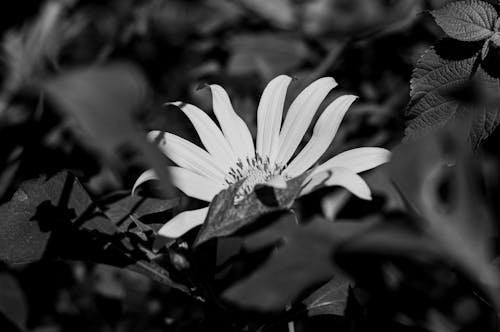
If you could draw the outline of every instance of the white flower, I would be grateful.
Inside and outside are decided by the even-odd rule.
[[[247,194],[251,192],[256,184],[267,184],[277,187],[286,187],[286,181],[309,171],[300,195],[305,195],[311,191],[320,183],[331,186],[337,185],[345,188],[362,199],[371,199],[371,193],[366,183],[357,173],[368,170],[388,161],[391,153],[386,149],[374,147],[365,147],[349,150],[339,154],[310,170],[330,145],[347,110],[357,97],[352,95],[341,96],[328,105],[315,124],[312,137],[302,150],[292,159],[319,106],[327,95],[337,84],[333,78],[325,77],[317,80],[304,89],[292,103],[282,125],[282,116],[287,89],[292,79],[284,74],[273,79],[266,87],[262,95],[257,112],[257,138],[255,147],[250,131],[244,122],[235,112],[226,91],[220,85],[210,85],[213,98],[213,109],[221,128],[216,125],[205,112],[193,105],[177,102],[171,104],[178,106],[186,115],[194,126],[205,148],[205,150],[188,141],[170,133],[164,133],[158,145],[168,157],[179,166],[169,167],[173,184],[187,195],[210,203],[215,195],[237,181],[243,181],[240,191],[237,195],[235,204]],[[168,222],[160,229],[159,234],[172,238],[179,237],[191,229],[203,223],[209,207],[201,209],[180,213]],[[149,170],[142,174],[135,183],[133,191],[141,184],[156,177],[153,171]],[[154,139],[163,133],[158,131],[149,132],[150,139]]]

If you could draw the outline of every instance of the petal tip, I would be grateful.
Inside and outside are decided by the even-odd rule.
[[[187,211],[183,212],[177,215],[172,219],[162,226],[158,232],[158,235],[168,238],[173,239],[179,238],[188,232],[195,227],[202,225],[204,221],[208,211],[208,207],[202,209]]]

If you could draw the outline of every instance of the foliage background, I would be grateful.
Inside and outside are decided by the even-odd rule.
[[[1,153],[0,194],[4,203],[10,201],[21,182],[69,170],[77,176],[92,199],[104,206],[120,190],[124,198],[138,175],[149,165],[161,170],[168,163],[145,139],[143,133],[151,129],[165,130],[197,142],[196,133],[179,111],[161,105],[168,101],[184,100],[210,112],[211,96],[204,83],[219,83],[228,90],[236,110],[255,134],[257,102],[266,83],[277,74],[285,73],[297,78],[287,96],[288,103],[308,83],[322,76],[333,76],[340,85],[323,105],[339,94],[352,93],[361,97],[352,107],[332,145],[323,158],[357,146],[383,146],[391,149],[400,144],[405,132],[405,110],[410,100],[410,80],[417,61],[426,49],[445,36],[426,10],[440,8],[450,1],[434,0],[348,0],[230,0],[176,0],[32,1],[17,6],[11,1],[1,1],[3,49],[0,125]],[[63,234],[57,245],[68,249],[68,258],[85,257],[84,261],[66,261],[58,254],[53,258],[43,242],[36,254],[23,252],[16,256],[9,256],[4,245],[3,267],[0,274],[2,325],[12,329],[31,331],[161,331],[237,330],[247,323],[253,330],[272,321],[282,322],[270,326],[270,330],[282,331],[288,328],[279,315],[235,308],[219,311],[174,289],[128,270],[90,262],[98,261],[84,246],[77,248]],[[424,275],[422,266],[414,267],[411,293],[386,291],[393,297],[374,296],[368,315],[351,305],[347,315],[325,315],[296,319],[297,331],[315,330],[364,331],[370,326],[381,326],[387,331],[452,331],[454,326],[491,328],[496,324],[489,311],[464,295],[464,300],[454,298],[452,292],[468,294],[467,281],[450,286],[445,281],[448,272],[430,265],[433,275]],[[296,211],[304,219],[321,214],[336,220],[390,219],[404,203],[389,187],[384,171],[367,174],[367,180],[374,189],[375,199],[371,202],[358,201],[339,190],[323,190],[299,202]],[[136,234],[155,230],[156,225],[174,214],[199,203],[178,195],[169,184],[168,174],[163,174],[161,189],[170,200],[154,206],[157,218]],[[476,152],[481,158],[480,169],[486,176],[490,196],[495,197],[497,186],[498,134],[493,133]],[[448,287],[434,289],[439,294],[429,300],[439,308],[438,315],[418,293],[427,289],[429,278]],[[13,216],[3,208],[2,231],[15,234],[6,221]],[[418,145],[415,149],[425,159],[432,153]],[[359,257],[359,262],[374,264],[376,259]],[[57,218],[59,211],[48,209],[49,218]],[[497,203],[491,209],[493,217],[499,212]],[[33,255],[43,259],[35,263],[23,264],[34,259]],[[408,311],[422,315],[425,319],[414,318]],[[401,301],[411,308],[396,308]],[[228,286],[225,278],[218,287]]]

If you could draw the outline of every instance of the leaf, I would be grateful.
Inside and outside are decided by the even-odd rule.
[[[2,272],[0,275],[0,292],[2,295],[0,298],[0,312],[21,330],[25,330],[28,316],[28,309],[25,295],[20,285],[12,275]]]
[[[437,23],[445,32],[449,37],[463,41],[476,41],[486,39],[493,35],[494,26],[497,19],[498,15],[494,7],[490,4],[486,2],[474,0],[468,0],[466,1],[458,1],[450,3],[442,8],[431,11]]]
[[[250,224],[262,215],[270,212],[289,209],[300,193],[306,174],[305,174],[288,181],[285,189],[274,188],[266,186],[262,186],[254,191],[237,204],[234,203],[236,195],[239,189],[240,183],[237,183],[219,193],[212,201],[205,221],[196,238],[195,245],[196,246],[213,238],[230,235],[245,226]],[[257,193],[263,191],[267,191],[264,203],[258,198]],[[265,202],[272,199],[277,204],[265,205]],[[273,193],[269,198],[269,191]]]
[[[457,130],[448,130],[414,142],[406,144],[395,150],[390,164],[392,177],[406,199],[421,216],[421,229],[436,249],[437,254],[452,261],[481,286],[498,287],[500,283],[498,274],[491,264],[493,258],[492,247],[492,238],[495,233],[484,195],[481,190],[482,181],[478,174],[478,169],[472,156],[467,154],[467,148],[463,145]],[[445,194],[441,193],[445,184],[448,189]],[[496,294],[493,299],[498,301]]]
[[[406,0],[402,0],[392,3],[388,3],[382,0],[373,0],[369,1],[359,0],[350,0],[348,6],[344,0],[316,0],[314,1],[306,1],[300,4],[301,27],[306,34],[316,36],[344,38],[359,35],[369,34],[375,31],[383,31],[388,32],[395,29],[401,29],[401,26],[405,27],[414,20],[417,16],[416,14],[422,10],[422,5],[419,1]]]
[[[374,225],[370,222],[365,223],[347,222],[328,222],[321,219],[316,219],[304,226],[296,226],[295,230],[285,235],[284,245],[280,248],[254,273],[233,285],[222,294],[225,299],[247,308],[265,311],[272,311],[281,310],[295,299],[306,289],[326,280],[339,273],[332,263],[332,254],[338,247],[354,236],[365,231]]]
[[[84,214],[92,203],[87,194],[73,175],[66,173],[60,173],[50,178],[40,178],[24,182],[16,192],[8,203],[0,206],[0,214],[2,222],[0,224],[0,260],[12,264],[27,263],[39,260],[44,256],[51,237],[51,233],[61,222],[76,223],[80,215]],[[104,219],[102,224],[92,220],[82,226],[87,230],[98,230],[104,234],[113,235],[115,231],[115,227]]]
[[[309,316],[324,315],[326,314],[331,315],[339,315],[343,316],[347,305],[347,300],[349,288],[352,281],[340,274],[338,274],[328,282],[309,296],[303,301]]]
[[[445,59],[439,55],[435,48],[431,48],[421,57],[413,73],[410,85],[411,89],[410,93],[411,99],[406,113],[410,117],[405,132],[406,140],[414,139],[422,136],[434,129],[443,127],[464,119],[470,123],[466,130],[470,141],[473,147],[477,147],[479,143],[490,135],[500,120],[498,106],[487,98],[483,98],[483,94],[493,94],[498,93],[498,80],[489,76],[481,65],[474,74],[475,56],[469,57],[462,60],[451,60]],[[462,100],[465,91],[473,94],[473,100]]]
[[[47,63],[52,62],[56,62],[56,57],[64,44],[66,42],[80,31],[81,26],[72,22],[63,21],[62,15],[68,5],[61,2],[49,2],[44,5],[38,17],[31,23],[23,27],[17,31],[13,30],[7,32],[2,42],[2,47],[5,54],[5,60],[8,69],[8,73],[4,88],[10,92],[14,91],[42,76],[46,68]]]
[[[69,71],[57,77],[43,82],[42,87],[65,115],[75,119],[86,135],[80,141],[98,151],[110,161],[117,156],[121,159],[131,159],[132,157],[145,163],[145,168],[153,168],[160,179],[160,183],[164,191],[168,192],[170,188],[166,162],[163,155],[138,129],[132,113],[137,110],[144,101],[148,88],[143,74],[135,67],[121,62],[104,66],[88,67]]]
[[[105,214],[118,228],[122,232],[133,231],[137,231],[139,236],[145,241],[147,240],[145,232],[150,232],[157,233],[149,225],[142,222],[152,216],[158,219],[158,224],[165,220],[164,213],[179,204],[179,199],[161,199],[138,196],[133,196],[128,192],[121,194],[119,193],[114,197],[106,199],[105,205],[100,204]],[[156,215],[160,214],[159,219]]]
[[[231,75],[242,75],[258,73],[266,77],[271,78],[281,73],[289,71],[306,59],[308,54],[308,50],[305,44],[299,39],[281,34],[242,34],[233,37],[229,42],[229,46],[232,54],[228,64],[228,70]]]
[[[9,202],[0,206],[0,260],[10,264],[21,264],[33,262],[43,258],[74,259],[89,261],[127,268],[145,275],[157,281],[168,285],[188,293],[187,287],[176,283],[171,280],[168,271],[146,257],[132,246],[129,239],[120,235],[117,228],[94,204],[85,190],[72,174],[65,172],[61,172],[49,178],[43,177],[22,183]]]
[[[256,13],[260,16],[273,23],[279,27],[284,28],[289,28],[293,25],[295,21],[295,17],[294,8],[289,0],[242,0],[241,2],[247,7]]]

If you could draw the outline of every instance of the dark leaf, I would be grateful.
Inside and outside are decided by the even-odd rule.
[[[21,330],[25,330],[28,316],[28,309],[25,296],[19,284],[13,276],[5,273],[0,273],[0,293],[2,294],[0,297],[0,312]]]
[[[5,55],[5,60],[8,70],[8,74],[4,88],[10,92],[20,88],[24,85],[28,84],[41,77],[46,69],[47,64],[56,62],[56,57],[63,45],[79,31],[81,26],[77,24],[69,24],[61,18],[68,4],[60,2],[49,2],[43,8],[40,14],[34,22],[17,31],[13,30],[8,32],[5,36],[2,47]]]
[[[218,194],[212,201],[205,221],[195,241],[196,246],[211,239],[217,237],[230,235],[245,226],[250,224],[263,214],[276,211],[289,209],[300,193],[305,176],[305,174],[288,181],[286,189],[271,188],[274,192],[276,204],[269,206],[259,200],[255,191],[245,197],[242,201],[235,204],[235,198],[238,192],[240,184],[236,184]]]
[[[303,303],[306,307],[309,316],[322,315],[328,314],[329,315],[344,315],[344,311],[346,307],[349,288],[352,283],[348,278],[340,274],[338,274],[331,280],[313,293],[304,300]]]
[[[468,0],[466,1],[458,1],[450,3],[442,8],[435,10],[431,12],[439,26],[443,29],[448,36],[455,39],[463,41],[474,41],[486,39],[493,35],[494,26],[497,19],[498,15],[494,7],[490,4],[486,2],[474,0]]]
[[[251,275],[238,282],[223,293],[224,298],[245,307],[266,311],[282,310],[306,289],[330,278],[338,272],[332,263],[332,255],[335,250],[348,239],[372,227],[373,223],[337,222],[328,222],[321,219],[317,219],[304,226],[297,226],[290,234],[286,235],[283,246],[276,251],[264,265]]]
[[[53,230],[59,226],[61,222],[73,223],[77,227],[81,227],[89,231],[96,230],[107,235],[114,235],[115,227],[106,218],[98,221],[90,220],[81,225],[78,217],[85,213],[92,203],[88,195],[77,181],[75,177],[68,173],[60,173],[50,178],[41,178],[24,182],[15,193],[10,201],[0,207],[1,222],[0,227],[0,260],[13,264],[33,262],[43,257]]]
[[[25,182],[16,192],[10,201],[0,207],[0,260],[12,264],[30,263],[45,258],[75,259],[103,263],[133,270],[146,275],[155,280],[189,293],[185,286],[177,284],[171,280],[168,271],[146,257],[133,246],[129,239],[120,234],[118,229],[94,204],[85,190],[73,175],[64,171],[49,178],[41,178]]]

